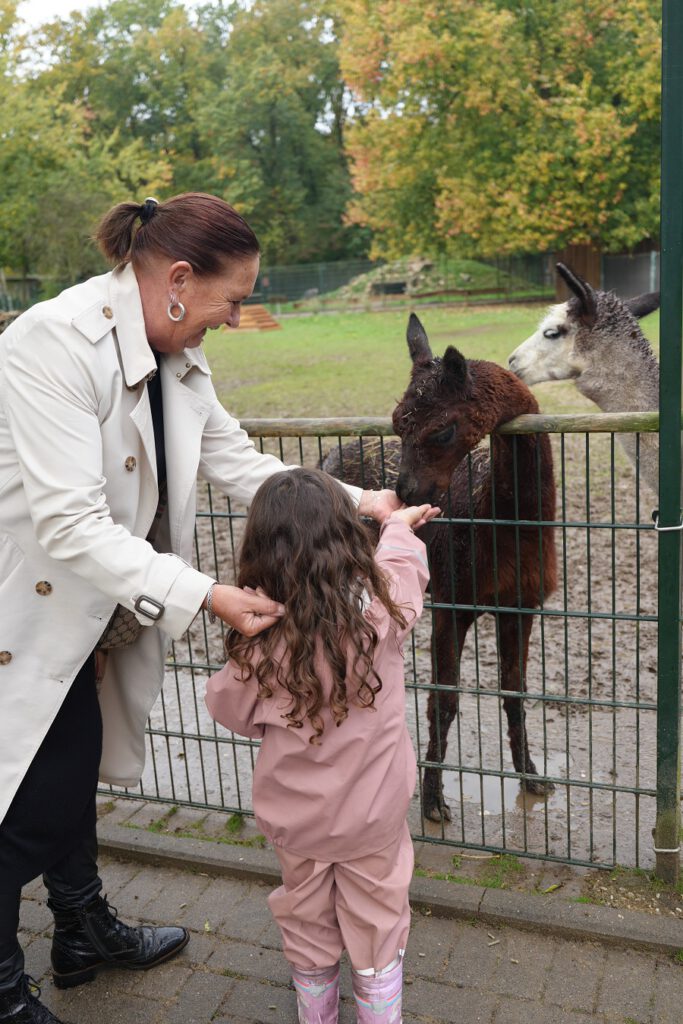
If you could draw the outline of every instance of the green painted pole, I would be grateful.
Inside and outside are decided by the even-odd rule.
[[[657,806],[654,842],[657,875],[666,882],[677,883],[680,869],[680,726],[681,642],[680,619],[681,594],[681,452],[682,341],[683,311],[683,190],[681,186],[681,169],[683,165],[683,4],[678,0],[662,0],[662,96],[661,287],[659,523],[659,543],[657,749]]]

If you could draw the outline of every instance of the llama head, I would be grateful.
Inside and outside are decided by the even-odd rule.
[[[550,307],[535,333],[525,340],[509,357],[509,367],[525,384],[532,385],[546,381],[574,379],[579,389],[590,395],[599,378],[606,376],[608,366],[618,367],[623,360],[632,357],[653,359],[652,354],[637,321],[659,307],[659,293],[649,293],[627,300],[620,300],[614,293],[596,290],[587,282],[562,263],[557,263],[557,271],[574,295],[566,302]]]
[[[400,498],[409,503],[437,502],[448,489],[454,470],[466,455],[495,427],[521,413],[538,411],[538,407],[528,388],[509,372],[493,363],[466,359],[454,346],[449,346],[442,357],[433,357],[424,328],[415,314],[411,314],[408,325],[407,342],[413,365],[409,386],[393,413],[393,426],[402,443],[401,460],[396,490]]]

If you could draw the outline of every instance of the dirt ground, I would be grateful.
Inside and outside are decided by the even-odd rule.
[[[617,446],[612,474],[610,437],[576,435],[553,439],[558,498],[557,520],[572,524],[555,528],[560,582],[533,627],[527,671],[527,734],[539,773],[557,779],[555,791],[545,799],[522,794],[518,781],[496,774],[512,770],[502,704],[495,691],[499,689],[497,641],[493,617],[485,614],[470,631],[462,657],[460,712],[451,729],[443,776],[452,821],[439,824],[423,820],[417,794],[409,818],[414,834],[467,852],[486,846],[533,857],[590,865],[651,867],[656,764],[655,721],[657,647],[656,612],[656,539],[650,515],[655,500],[643,485],[636,496],[634,471]],[[217,806],[249,808],[254,748],[247,743],[217,742],[202,699],[207,664],[222,664],[221,633],[197,623],[184,643],[174,645],[175,668],[169,674],[163,700],[154,711],[153,753],[144,776],[144,788],[181,800],[189,798]],[[201,568],[229,582],[244,512],[214,497],[211,509],[205,493],[200,499],[197,557]],[[431,681],[431,614],[426,610],[406,651],[407,718],[419,757],[425,758],[427,745],[426,690]],[[316,442],[287,442],[273,450],[291,461],[317,463],[321,449]],[[217,731],[223,741],[231,738],[222,730]]]

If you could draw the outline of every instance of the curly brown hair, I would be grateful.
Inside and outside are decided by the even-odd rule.
[[[316,668],[316,658],[321,652],[331,671],[333,684],[328,706],[337,727],[347,718],[350,703],[370,709],[382,684],[372,662],[379,635],[363,610],[367,595],[378,599],[401,628],[407,625],[406,618],[390,596],[387,580],[375,561],[373,538],[359,517],[347,492],[325,472],[311,469],[296,469],[276,473],[261,485],[251,505],[241,549],[237,584],[241,587],[261,588],[273,599],[285,605],[285,615],[271,628],[250,639],[231,628],[226,638],[226,654],[240,667],[244,681],[255,675],[261,700],[273,696],[275,683],[289,693],[288,727],[301,728],[307,718],[315,731],[309,742],[318,744],[325,727],[321,714],[326,701]]]

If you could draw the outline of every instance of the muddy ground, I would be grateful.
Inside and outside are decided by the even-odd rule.
[[[577,863],[650,867],[654,862],[651,831],[654,824],[656,659],[656,538],[650,518],[655,499],[643,484],[638,499],[633,469],[617,448],[612,472],[610,437],[576,435],[553,439],[558,497],[557,518],[576,525],[556,528],[560,584],[533,626],[527,674],[527,729],[530,747],[540,774],[557,780],[555,792],[543,799],[522,794],[518,781],[490,774],[512,770],[501,701],[496,695],[478,692],[499,688],[497,644],[493,617],[484,615],[470,631],[462,658],[460,714],[452,726],[444,771],[444,786],[452,821],[438,824],[422,820],[417,794],[410,815],[414,834],[471,848],[486,846]],[[178,800],[249,809],[254,748],[246,742],[214,742],[214,727],[203,706],[205,667],[222,663],[220,630],[197,623],[184,643],[176,644],[162,702],[153,711],[152,728],[186,737],[155,735],[143,783],[145,791]],[[419,757],[425,758],[427,742],[426,690],[431,680],[431,614],[426,610],[406,651],[407,717]],[[199,519],[197,557],[202,568],[228,582],[233,574],[232,554],[239,540],[243,512],[214,497],[211,509],[215,517]],[[286,442],[282,454],[291,461],[315,464],[321,451],[317,443]],[[208,513],[209,499],[202,493],[199,508]],[[233,739],[222,729],[217,730],[223,740]]]

